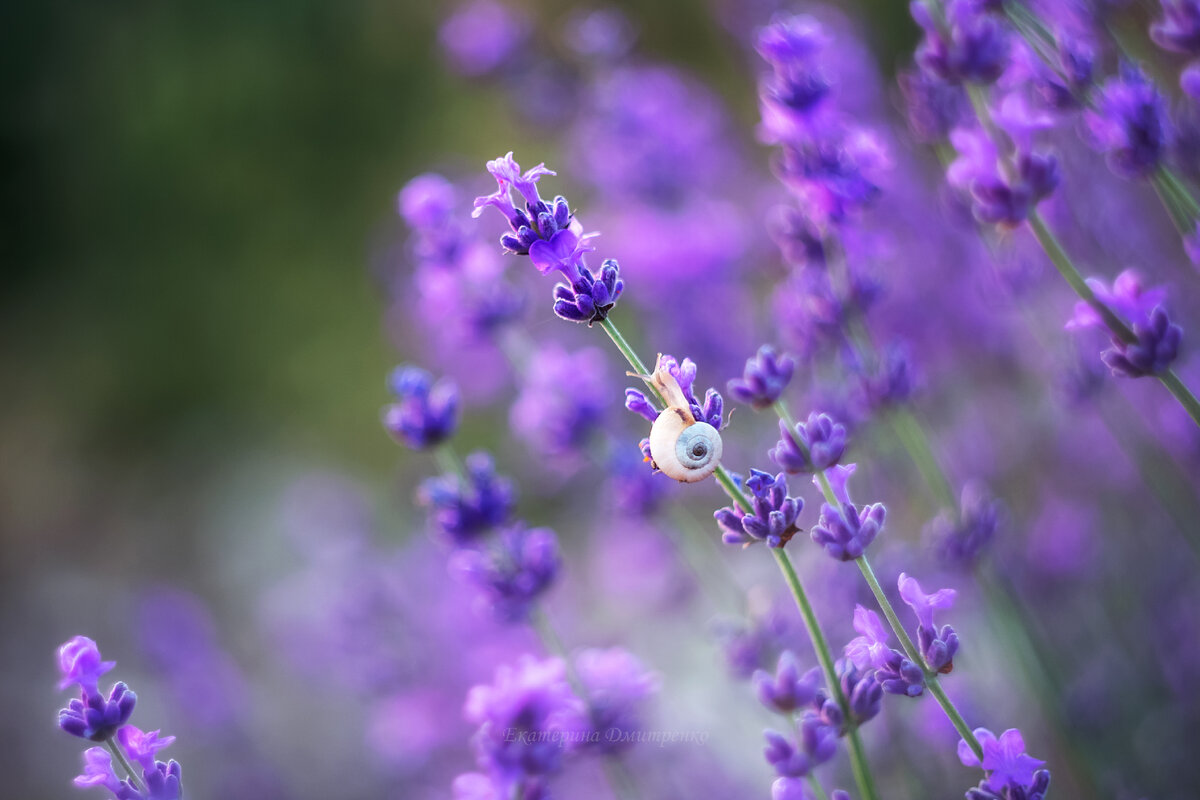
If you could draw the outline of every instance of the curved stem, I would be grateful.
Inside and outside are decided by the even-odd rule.
[[[828,797],[815,773],[816,772],[810,772],[807,777],[809,785],[817,799],[818,800],[828,800]]]
[[[783,548],[770,548],[783,574],[802,617],[827,685],[834,696],[846,720],[850,720],[849,706],[841,685],[828,643],[791,561]],[[864,798],[876,798],[875,789],[857,728],[851,724],[847,736],[852,769]]]

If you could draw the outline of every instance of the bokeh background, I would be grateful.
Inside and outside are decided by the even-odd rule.
[[[557,128],[532,124],[504,85],[457,75],[438,47],[438,27],[454,5],[440,2],[60,2],[49,0],[0,8],[0,79],[3,83],[0,338],[0,646],[9,723],[0,737],[6,796],[62,797],[78,767],[78,745],[55,728],[54,648],[77,632],[92,636],[139,694],[139,721],[175,734],[190,793],[252,797],[449,797],[448,775],[470,768],[469,748],[438,739],[406,753],[378,742],[420,740],[429,720],[459,713],[460,698],[393,694],[383,714],[371,694],[341,687],[313,654],[325,645],[294,632],[323,615],[347,577],[324,574],[317,567],[353,563],[346,550],[425,539],[411,487],[434,467],[390,442],[378,423],[386,371],[406,359],[434,368],[387,290],[406,256],[394,196],[410,177],[433,168],[468,176],[509,148],[530,164],[545,158],[572,184]],[[671,63],[697,77],[719,98],[750,168],[767,177],[768,150],[755,142],[757,67],[730,19],[732,4],[650,0],[618,3],[635,33],[635,58]],[[711,728],[746,744],[730,758],[731,786],[767,791],[768,772],[759,760],[761,719],[696,716],[696,705],[753,705],[744,686],[724,679],[710,637],[698,634],[679,652],[650,660],[677,689],[666,694],[664,717]],[[1141,728],[1099,733],[1106,711],[1083,717],[1093,761],[1133,748],[1130,770],[1114,781],[1134,796],[1147,785],[1181,798],[1196,771],[1178,781],[1149,777],[1160,764],[1178,765],[1197,724],[1156,691]],[[918,35],[903,3],[861,0],[848,8],[894,103],[893,74],[910,56]],[[436,554],[420,548],[381,559],[416,596],[398,603],[437,598],[443,567]],[[597,642],[647,642],[671,627],[642,630],[636,608],[617,607],[592,619]],[[524,1],[543,48],[563,48],[556,37],[578,8]],[[1086,708],[1111,687],[1138,683],[1137,662],[1094,664],[1101,689],[1074,701]],[[422,626],[406,623],[392,646],[398,663],[427,644]],[[468,428],[483,443],[505,442],[505,410]],[[1011,472],[1005,499],[1011,507],[1036,494],[1037,478]],[[962,796],[951,756],[926,773],[947,778],[936,797]],[[976,681],[1002,688],[1006,669],[977,657]],[[567,589],[565,620],[588,616],[587,591]],[[666,588],[640,586],[666,607],[691,591],[663,579]],[[750,3],[731,14],[746,25],[765,23],[770,5]],[[1002,406],[989,410],[998,433],[1020,428]],[[377,650],[341,667],[368,673],[379,665]],[[1051,736],[1032,733],[1043,758],[1064,752]],[[693,608],[682,617],[703,634],[710,614]],[[489,675],[487,650],[465,674],[478,680]],[[1185,614],[1173,629],[1184,639],[1200,633]],[[1139,517],[1128,511],[1123,531],[1141,537]],[[1014,726],[1027,696],[1005,707]],[[1086,591],[1120,592],[1109,578]],[[463,622],[462,642],[482,635]],[[1117,496],[1093,513],[1116,513]],[[630,544],[629,558],[655,559]],[[534,498],[554,506],[553,488]],[[1114,637],[1113,649],[1139,646]]]

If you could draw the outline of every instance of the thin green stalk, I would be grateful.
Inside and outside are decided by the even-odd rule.
[[[850,720],[849,706],[841,686],[829,646],[810,603],[788,555],[783,548],[770,548],[783,574],[803,619],[827,685],[838,703],[846,720]],[[877,794],[870,771],[865,758],[865,753],[856,727],[851,725],[847,734],[848,748],[855,779],[864,798],[876,798]]]
[[[650,374],[647,368],[611,320],[607,318],[600,322],[600,325],[632,367],[637,376],[646,376]],[[648,386],[660,405],[665,407],[666,403],[664,398],[655,386],[648,384]]]
[[[807,777],[809,785],[817,800],[828,800],[828,797],[815,773],[816,772],[810,772]]]
[[[109,750],[127,775],[130,782],[136,790],[142,790],[142,782],[137,776],[129,762],[120,747],[112,737],[105,740],[105,745]]]
[[[1029,228],[1058,271],[1079,297],[1089,304],[1101,317],[1111,332],[1126,342],[1136,342],[1136,337],[1130,328],[1105,305],[1099,301],[1057,238],[1049,228],[1036,210],[1031,210],[1028,217]]]
[[[909,409],[901,407],[891,412],[888,416],[889,422],[937,501],[945,507],[954,510],[957,506],[957,500],[948,479],[933,454],[931,445],[924,429]]]
[[[433,454],[440,470],[444,473],[453,474],[461,478],[465,477],[465,470],[462,462],[453,448],[449,443],[444,442],[434,447]]]
[[[900,641],[910,660],[919,665],[925,670],[926,685],[964,741],[966,741],[978,758],[983,759],[983,751],[981,745],[955,705],[946,694],[938,682],[937,675],[924,667],[924,660],[901,623],[892,605],[883,591],[865,555],[854,559],[876,598],[877,602]]]
[[[1200,402],[1190,390],[1179,378],[1173,370],[1167,370],[1157,376],[1187,412],[1196,424],[1200,427]]]

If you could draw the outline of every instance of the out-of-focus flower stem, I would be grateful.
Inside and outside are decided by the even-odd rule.
[[[1107,306],[1099,302],[1057,239],[1036,210],[1031,210],[1028,221],[1032,232],[1059,272],[1080,298],[1094,308],[1100,315],[1112,333],[1127,342],[1136,342],[1136,336]],[[1199,427],[1200,425],[1200,402],[1171,369],[1156,375]]]
[[[828,800],[828,797],[814,771],[808,774],[808,782],[813,793],[817,800]]]
[[[849,707],[836,672],[828,643],[801,583],[788,557],[782,548],[770,548],[778,563],[800,612],[829,689],[834,695],[846,718],[849,719]],[[857,729],[852,726],[846,735],[852,768],[860,793],[865,800],[877,800],[878,796]],[[636,373],[643,376],[650,374],[648,370],[610,318],[599,323]],[[746,511],[753,509],[750,502],[724,466],[717,466],[714,476],[734,503]],[[652,384],[650,387],[661,405],[666,403]]]
[[[1157,194],[1168,215],[1181,234],[1193,232],[1196,221],[1200,220],[1200,204],[1174,170],[1170,166],[1162,165],[1152,179]],[[1014,28],[1046,66],[1068,85],[1070,85],[1057,58],[1055,34],[1022,3],[1004,3],[1004,12]],[[1135,60],[1128,51],[1127,43],[1111,25],[1105,25],[1106,29],[1120,51],[1131,60]],[[1080,93],[1077,98],[1082,104],[1094,108],[1087,93]]]

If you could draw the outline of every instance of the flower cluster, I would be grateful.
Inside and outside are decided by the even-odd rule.
[[[588,242],[596,234],[584,234],[565,197],[559,196],[549,203],[539,196],[537,182],[541,177],[556,174],[541,164],[523,173],[511,153],[487,163],[487,169],[499,183],[496,193],[476,198],[474,215],[479,216],[487,206],[495,208],[504,215],[512,230],[501,237],[501,245],[506,252],[528,257],[542,275],[557,271],[566,279],[554,286],[554,312],[563,319],[591,324],[605,320],[624,289],[617,262],[611,259],[604,261],[599,274],[592,272],[584,263],[584,253],[594,249]],[[519,208],[512,202],[513,189],[523,199],[523,207]]]
[[[744,489],[749,489],[751,508],[747,511],[737,504],[719,509],[713,515],[723,533],[723,540],[728,544],[747,546],[755,542],[764,541],[769,547],[780,548],[787,544],[798,530],[796,520],[803,507],[802,499],[787,496],[788,488],[783,472],[773,476],[766,472],[752,469],[751,476],[742,483]]]
[[[1161,287],[1146,290],[1136,270],[1126,270],[1109,286],[1101,279],[1093,278],[1087,280],[1099,304],[1132,324],[1133,340],[1126,340],[1114,333],[1111,347],[1102,353],[1102,358],[1116,376],[1139,377],[1161,373],[1173,363],[1177,357],[1182,336],[1182,328],[1170,321],[1164,306],[1166,291]],[[1108,324],[1092,304],[1080,301],[1066,327],[1070,329],[1108,328]]]
[[[72,700],[59,714],[59,727],[71,735],[102,743],[107,747],[91,747],[84,752],[84,770],[73,782],[80,788],[103,787],[117,800],[181,800],[183,796],[181,768],[177,761],[157,761],[157,753],[172,743],[176,737],[161,737],[158,731],[145,732],[128,723],[136,702],[136,695],[122,682],[116,683],[106,697],[98,690],[99,677],[116,666],[114,661],[103,661],[95,641],[83,636],[76,636],[59,647],[60,690],[78,685],[82,698]]]
[[[837,667],[841,688],[847,702],[846,713],[826,688],[820,685],[820,671],[815,668],[802,673],[794,653],[785,650],[780,656],[773,674],[761,669],[754,673],[753,680],[759,699],[767,709],[788,719],[791,727],[789,735],[768,729],[764,733],[766,744],[763,755],[779,776],[772,790],[777,798],[781,792],[794,792],[813,769],[833,758],[836,753],[838,738],[879,714],[881,696],[879,683],[868,673],[860,672],[852,662],[839,661]]]
[[[457,387],[453,382],[444,379],[435,383],[427,371],[412,366],[399,366],[390,374],[388,381],[389,388],[398,400],[383,410],[383,423],[386,430],[398,441],[413,449],[426,449],[436,446],[450,437],[457,427],[459,416],[459,395]]]
[[[1046,795],[1050,782],[1050,772],[1043,768],[1045,762],[1030,756],[1025,752],[1025,745],[1020,731],[1014,728],[1007,730],[998,737],[988,729],[978,728],[973,733],[984,749],[981,760],[964,741],[959,741],[958,754],[963,765],[983,768],[989,775],[977,786],[966,793],[967,800],[1041,800]]]

